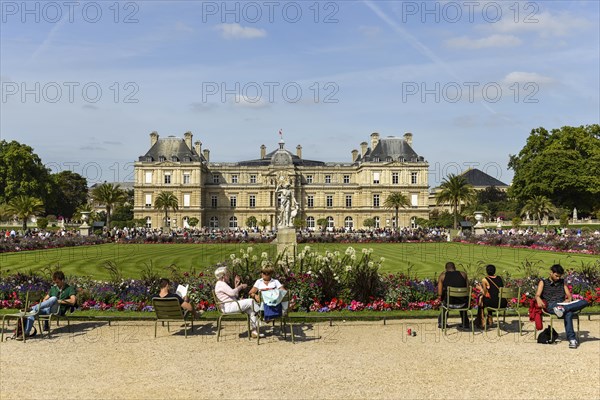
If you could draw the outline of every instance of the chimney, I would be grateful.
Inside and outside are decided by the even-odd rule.
[[[352,155],[352,162],[355,162],[358,156],[358,150],[355,149],[351,151]]]
[[[191,151],[192,148],[192,142],[193,134],[189,131],[184,134],[184,139],[187,146]]]
[[[203,151],[203,155],[206,160],[206,162],[210,162],[209,161],[210,150],[208,149],[204,149]]]
[[[373,151],[379,142],[379,134],[375,132],[370,135],[371,137],[371,148]]]
[[[201,154],[202,144],[202,142],[200,141],[196,141],[194,144],[194,148],[196,153],[199,155]]]
[[[412,146],[412,142],[413,134],[409,132],[408,132],[404,134],[404,139],[407,143],[408,145]]]
[[[300,158],[302,158],[302,147],[301,145],[297,145],[296,150],[297,156]]]
[[[157,142],[159,138],[159,134],[155,131],[154,130],[151,134],[150,132],[151,146],[152,146]]]
[[[266,156],[266,147],[263,143],[260,148],[260,155],[261,159],[264,159]]]
[[[366,155],[368,143],[367,142],[363,142],[360,144],[361,148],[361,157],[364,157],[365,153]]]

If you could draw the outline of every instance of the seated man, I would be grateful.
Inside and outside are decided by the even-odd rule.
[[[168,298],[177,298],[182,309],[187,312],[191,312],[196,318],[197,314],[189,300],[189,297],[182,298],[178,293],[171,292],[171,285],[169,279],[165,278],[161,278],[159,285],[160,290],[158,294],[153,297]]]
[[[575,349],[579,346],[573,326],[573,321],[574,312],[582,309],[588,306],[588,302],[582,299],[572,302],[572,297],[569,289],[563,278],[564,270],[560,264],[554,264],[550,269],[551,272],[549,278],[543,279],[539,282],[535,297],[538,307],[547,309],[549,313],[554,314],[558,317],[564,319],[564,323],[566,335],[569,342],[569,348]],[[563,305],[557,304],[562,302],[571,303]]]
[[[454,262],[447,262],[445,266],[445,272],[441,273],[438,279],[438,295],[441,302],[446,303],[447,299],[447,287],[468,287],[468,283],[467,274],[462,271],[457,271]],[[454,305],[460,308],[467,305],[469,299],[465,297],[455,298],[457,297],[450,297],[450,305]],[[461,320],[462,322],[461,326],[466,329],[470,329],[468,317],[466,311],[460,311]],[[438,328],[442,328],[442,313],[439,314],[438,321]]]
[[[64,315],[70,307],[74,307],[76,304],[76,292],[74,287],[69,285],[65,281],[65,274],[61,271],[54,271],[52,278],[54,285],[41,303],[31,308],[35,311],[39,309],[39,314],[46,315],[60,311],[60,315]],[[37,332],[34,326],[35,316],[31,316],[27,318],[25,329],[26,335],[31,337],[35,336]],[[45,331],[49,329],[49,327],[45,327]],[[33,332],[29,331],[33,328]]]

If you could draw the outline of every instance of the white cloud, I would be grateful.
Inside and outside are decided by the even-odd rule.
[[[584,18],[575,16],[567,12],[563,12],[552,14],[548,10],[538,14],[522,15],[517,23],[513,18],[504,18],[496,23],[485,25],[492,31],[503,33],[508,33],[531,32],[536,33],[543,38],[560,37],[567,36],[592,26],[591,22]]]
[[[364,35],[371,38],[374,37],[378,36],[381,32],[382,31],[380,27],[376,26],[366,26],[362,25],[357,29]]]
[[[553,78],[541,75],[537,73],[533,72],[527,72],[515,71],[506,75],[503,80],[503,84],[509,85],[513,83],[526,83],[547,84],[551,84],[557,82]]]
[[[471,49],[478,49],[494,47],[512,47],[520,45],[522,42],[518,37],[511,35],[499,35],[497,34],[477,39],[473,39],[466,36],[463,36],[449,39],[445,42],[448,47]]]
[[[235,100],[232,103],[235,107],[252,108],[256,109],[268,107],[270,105],[261,97],[250,97],[239,94],[235,96]]]
[[[217,25],[216,29],[221,32],[221,37],[228,39],[252,39],[265,37],[267,34],[266,30],[257,28],[248,27],[244,27],[237,23],[225,23]]]
[[[179,21],[175,23],[175,30],[179,32],[189,33],[193,33],[194,31],[194,29],[188,25],[183,22]]]

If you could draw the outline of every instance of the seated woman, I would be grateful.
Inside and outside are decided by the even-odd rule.
[[[254,298],[259,304],[261,300],[259,291],[262,291],[276,289],[285,289],[281,283],[276,279],[271,278],[274,272],[274,268],[270,266],[266,266],[261,269],[261,278],[257,280],[252,288],[249,293],[250,297]]]
[[[179,302],[182,309],[188,312],[192,312],[195,318],[197,314],[195,310],[189,299],[187,295],[184,299],[178,294],[171,291],[171,284],[168,278],[161,278],[159,285],[160,290],[158,294],[153,297],[168,298],[177,298]]]
[[[251,330],[252,337],[258,337],[257,324],[257,318],[256,314],[259,310],[259,306],[252,298],[238,300],[240,291],[248,287],[246,284],[240,284],[241,280],[239,276],[236,275],[234,279],[234,289],[229,284],[230,278],[230,274],[226,267],[220,267],[215,270],[215,276],[217,279],[215,286],[215,294],[218,300],[223,303],[220,310],[224,313],[246,313],[250,316]]]
[[[476,321],[479,328],[483,328],[484,322],[484,309],[488,307],[498,308],[498,305],[500,288],[504,286],[502,278],[495,275],[496,271],[496,267],[492,264],[486,265],[486,272],[487,276],[482,279],[482,283],[478,287],[482,293],[479,304],[477,317]],[[502,299],[499,307],[507,307],[507,299]],[[488,314],[488,325],[491,325],[492,321],[492,316]]]

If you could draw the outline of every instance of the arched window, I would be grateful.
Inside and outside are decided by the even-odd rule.
[[[229,220],[229,227],[230,229],[234,229],[238,227],[237,218],[238,217],[232,216]]]
[[[315,221],[314,217],[310,216],[306,219],[307,228],[312,229],[316,228],[315,227]]]
[[[152,221],[151,217],[147,217],[146,220],[146,226],[147,228],[151,228],[152,226]]]
[[[344,228],[347,230],[352,230],[353,228],[353,221],[352,217],[348,216],[347,216],[344,221]]]
[[[210,228],[219,228],[219,222],[218,217],[214,216],[210,218],[209,225]]]
[[[330,216],[328,216],[327,219],[327,228],[334,228],[334,218]]]
[[[380,217],[374,217],[373,220],[374,218],[374,223],[375,223],[374,227],[376,228],[380,228]]]

